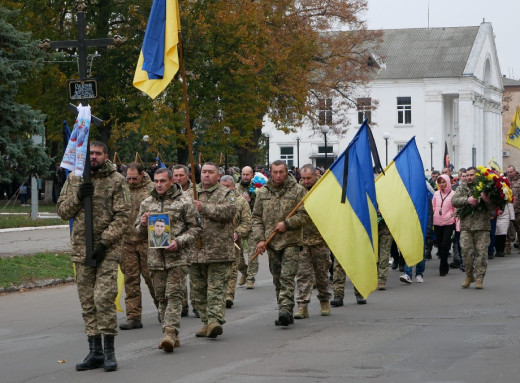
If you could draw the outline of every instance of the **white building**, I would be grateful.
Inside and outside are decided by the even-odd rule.
[[[384,30],[384,43],[373,57],[384,57],[384,64],[379,67],[377,75],[367,88],[365,94],[359,96],[357,110],[348,110],[352,124],[345,135],[340,137],[327,133],[327,156],[330,164],[349,144],[365,114],[369,119],[383,166],[387,154],[389,163],[409,139],[415,136],[425,169],[442,167],[446,142],[451,161],[455,168],[487,164],[494,156],[501,164],[502,158],[502,102],[503,86],[491,23],[483,23],[479,26],[469,27]],[[325,157],[325,142],[323,133],[304,126],[298,133],[286,134],[275,129],[272,123],[266,119],[263,130],[264,134],[269,135],[269,160],[282,159],[295,166],[311,163],[316,166],[323,166]],[[378,102],[377,108],[372,110],[363,105],[371,105],[373,100]]]

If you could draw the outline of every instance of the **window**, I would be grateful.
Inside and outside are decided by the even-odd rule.
[[[294,165],[294,148],[291,146],[287,147],[280,147],[280,159],[286,163],[289,169]]]
[[[362,124],[365,118],[368,119],[368,123],[371,123],[371,113],[372,103],[371,98],[357,98],[358,124]]]
[[[318,154],[325,154],[325,146],[318,146]],[[333,154],[333,146],[331,145],[327,145],[327,151],[326,149],[327,154]]]
[[[327,98],[329,99],[325,99],[319,100],[319,125],[327,125],[332,124],[332,98]]]
[[[412,123],[411,114],[411,97],[397,97],[397,108],[398,120],[398,124],[410,124]]]
[[[398,143],[397,146],[397,151],[398,153],[403,149],[406,144],[407,143]]]

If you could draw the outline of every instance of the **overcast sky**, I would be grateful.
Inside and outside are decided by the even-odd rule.
[[[429,27],[479,26],[482,21],[491,22],[496,39],[496,43],[501,72],[511,78],[520,79],[520,0],[368,0],[368,11],[365,16],[369,29],[428,28],[428,6],[429,8]]]

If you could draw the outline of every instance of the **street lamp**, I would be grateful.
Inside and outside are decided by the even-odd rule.
[[[145,150],[144,157],[145,167],[146,169],[147,155],[147,150],[149,142],[149,138],[151,138],[147,135],[144,135],[142,138],[145,144]]]
[[[267,132],[265,134],[264,132],[265,139],[266,137],[267,150],[266,154],[267,158],[267,167],[268,169],[270,165],[269,158],[269,149],[270,141],[269,143],[270,138],[270,134],[271,133]]]
[[[300,137],[298,136],[296,137],[297,147],[297,165],[298,169],[300,168],[299,157],[299,151]]]
[[[226,137],[225,152],[225,174],[229,173],[228,172],[228,153],[227,149],[229,140],[229,136],[231,132],[230,128],[228,126],[224,126],[223,131]]]
[[[433,144],[435,140],[435,138],[433,137],[429,137],[428,141],[430,144],[430,155],[431,159],[430,164],[430,170],[433,171]]]
[[[386,164],[388,167],[388,141],[390,137],[390,133],[387,131],[383,134],[383,138],[385,139],[385,150]]]
[[[329,127],[326,125],[322,125],[321,128],[322,133],[324,134],[325,150],[325,169],[329,168],[328,167],[328,157],[327,138],[327,134],[329,131]]]

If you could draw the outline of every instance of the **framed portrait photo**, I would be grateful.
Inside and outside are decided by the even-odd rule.
[[[148,234],[149,248],[164,248],[168,247],[171,241],[170,223],[168,214],[162,213],[156,214],[150,214],[148,221]]]

